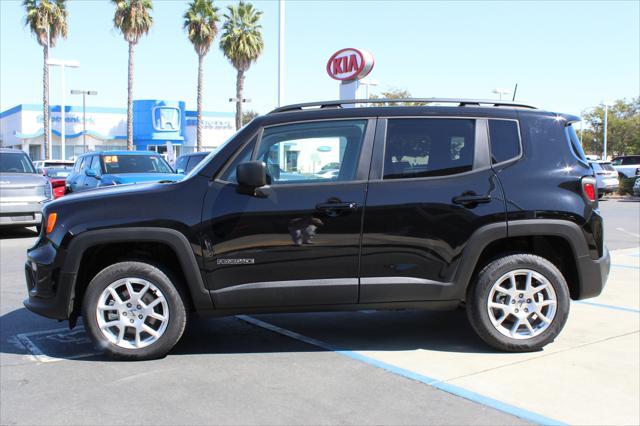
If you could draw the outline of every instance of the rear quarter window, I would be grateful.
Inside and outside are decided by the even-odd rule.
[[[491,147],[492,163],[494,164],[509,160],[518,157],[521,152],[521,146],[518,126],[516,121],[510,120],[497,120],[491,119],[489,123],[490,143]]]
[[[584,153],[582,146],[574,128],[571,124],[565,127],[565,133],[566,131],[568,141],[572,152],[576,158],[584,163],[589,164]]]

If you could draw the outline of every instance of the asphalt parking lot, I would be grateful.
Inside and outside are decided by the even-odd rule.
[[[177,347],[163,360],[132,363],[110,361],[96,354],[80,326],[70,333],[65,324],[41,318],[21,307],[25,294],[23,267],[25,250],[36,240],[33,230],[0,231],[0,424],[409,424],[519,424],[523,423],[640,424],[640,201],[606,200],[600,204],[605,220],[605,239],[612,252],[612,272],[601,297],[574,303],[566,328],[557,340],[542,351],[528,354],[508,354],[492,351],[473,334],[463,311],[443,312],[402,311],[245,316],[211,319],[195,319]]]

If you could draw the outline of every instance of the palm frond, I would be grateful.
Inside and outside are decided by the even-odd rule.
[[[259,22],[262,12],[254,8],[252,4],[241,1],[237,6],[228,6],[228,11],[224,15],[225,21],[222,28],[223,32],[220,42],[220,47],[225,55],[237,70],[246,71],[252,63],[256,61],[264,49],[264,43],[262,35],[262,28]]]

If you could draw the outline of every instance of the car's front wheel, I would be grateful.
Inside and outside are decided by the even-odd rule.
[[[167,274],[155,266],[141,262],[120,262],[107,267],[96,275],[90,283],[85,293],[83,304],[83,318],[86,329],[97,347],[111,356],[118,358],[137,360],[158,358],[166,354],[178,341],[182,335],[186,325],[187,319],[185,300]]]
[[[565,324],[569,313],[570,297],[567,284],[562,274],[554,264],[542,257],[530,254],[513,254],[495,260],[484,267],[479,273],[468,293],[466,303],[470,323],[480,337],[491,346],[501,350],[513,352],[522,352],[538,350],[555,339]]]

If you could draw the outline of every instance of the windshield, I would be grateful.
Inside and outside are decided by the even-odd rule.
[[[26,154],[22,153],[13,153],[0,153],[0,173],[35,173],[35,170],[30,160]]]
[[[48,167],[50,168],[46,168],[46,176],[53,179],[63,179],[67,178],[70,174],[73,168],[69,167]]]
[[[172,169],[161,156],[155,155],[134,155],[128,154],[126,155],[105,155],[102,157],[105,171],[108,174],[147,173],[173,173]]]

